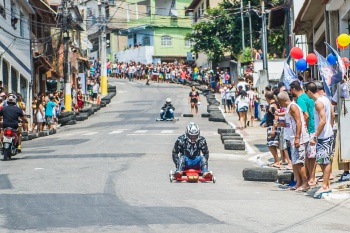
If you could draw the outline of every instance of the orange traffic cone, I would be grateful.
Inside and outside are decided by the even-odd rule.
[[[97,100],[97,104],[100,105],[101,101],[100,96],[98,96]]]

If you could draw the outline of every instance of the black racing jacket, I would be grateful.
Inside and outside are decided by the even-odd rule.
[[[174,111],[175,111],[175,107],[171,104],[164,104],[164,105],[161,109],[165,110],[169,108],[173,110]]]
[[[196,143],[193,144],[188,141],[185,134],[184,134],[180,136],[179,136],[175,143],[174,147],[172,151],[172,155],[174,163],[177,164],[179,159],[179,156],[184,155],[189,158],[193,159],[197,156],[201,155],[201,153],[208,160],[209,156],[209,152],[205,137],[200,136]]]

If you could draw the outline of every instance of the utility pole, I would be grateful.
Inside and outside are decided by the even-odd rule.
[[[250,41],[251,55],[252,57],[252,51],[253,47],[252,42],[252,29],[251,14],[251,3],[249,0],[248,4],[249,10],[249,25],[250,37]]]
[[[102,95],[106,95],[107,93],[108,87],[107,89],[108,82],[107,78],[107,74],[106,55],[107,57],[106,50],[106,22],[107,24],[106,15],[106,10],[105,1],[102,1],[101,4],[101,20],[103,25],[102,26],[102,30],[101,37],[102,35],[101,44],[101,93]]]
[[[267,76],[268,79],[268,75],[267,52],[267,35],[266,24],[266,20],[265,5],[264,0],[261,1],[262,15],[262,41],[263,59],[263,68],[266,72]]]
[[[72,102],[71,89],[70,80],[69,63],[68,59],[69,45],[69,34],[68,23],[70,23],[68,17],[69,19],[69,14],[68,3],[71,0],[62,0],[63,8],[63,32],[64,52],[64,71],[63,69],[64,75],[64,96],[65,110],[68,111],[72,111]]]
[[[241,0],[241,19],[242,35],[242,49],[243,51],[245,47],[245,43],[244,30],[244,25],[243,10],[243,0]]]

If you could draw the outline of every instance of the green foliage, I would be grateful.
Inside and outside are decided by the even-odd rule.
[[[239,59],[241,63],[246,63],[252,61],[252,54],[253,52],[250,47],[246,47],[238,56],[238,60]]]
[[[242,58],[245,62],[248,58],[247,54],[247,48],[242,51],[242,36],[240,8],[240,1],[235,0],[231,1],[225,0],[217,6],[219,7],[207,9],[206,14],[203,20],[193,26],[193,32],[186,34],[186,39],[192,39],[196,44],[190,49],[196,53],[204,52],[208,57],[209,60],[216,62],[223,60],[225,53],[229,53],[233,59],[238,59]],[[284,44],[284,34],[282,30],[275,31],[268,31],[268,47],[270,53],[276,52],[281,54],[285,45]],[[261,49],[261,37],[260,33],[261,29],[261,18],[258,17],[256,13],[251,12],[252,24],[252,28],[253,48]],[[249,45],[249,27],[247,13],[244,14],[245,32],[245,46]],[[260,7],[260,0],[251,0],[252,7]],[[277,5],[283,3],[283,0],[273,0],[268,2]],[[248,6],[248,0],[243,1],[244,6]]]

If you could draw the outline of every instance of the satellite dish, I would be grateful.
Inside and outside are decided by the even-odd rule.
[[[174,16],[178,17],[178,14],[177,10],[172,9],[170,10],[171,16]]]

